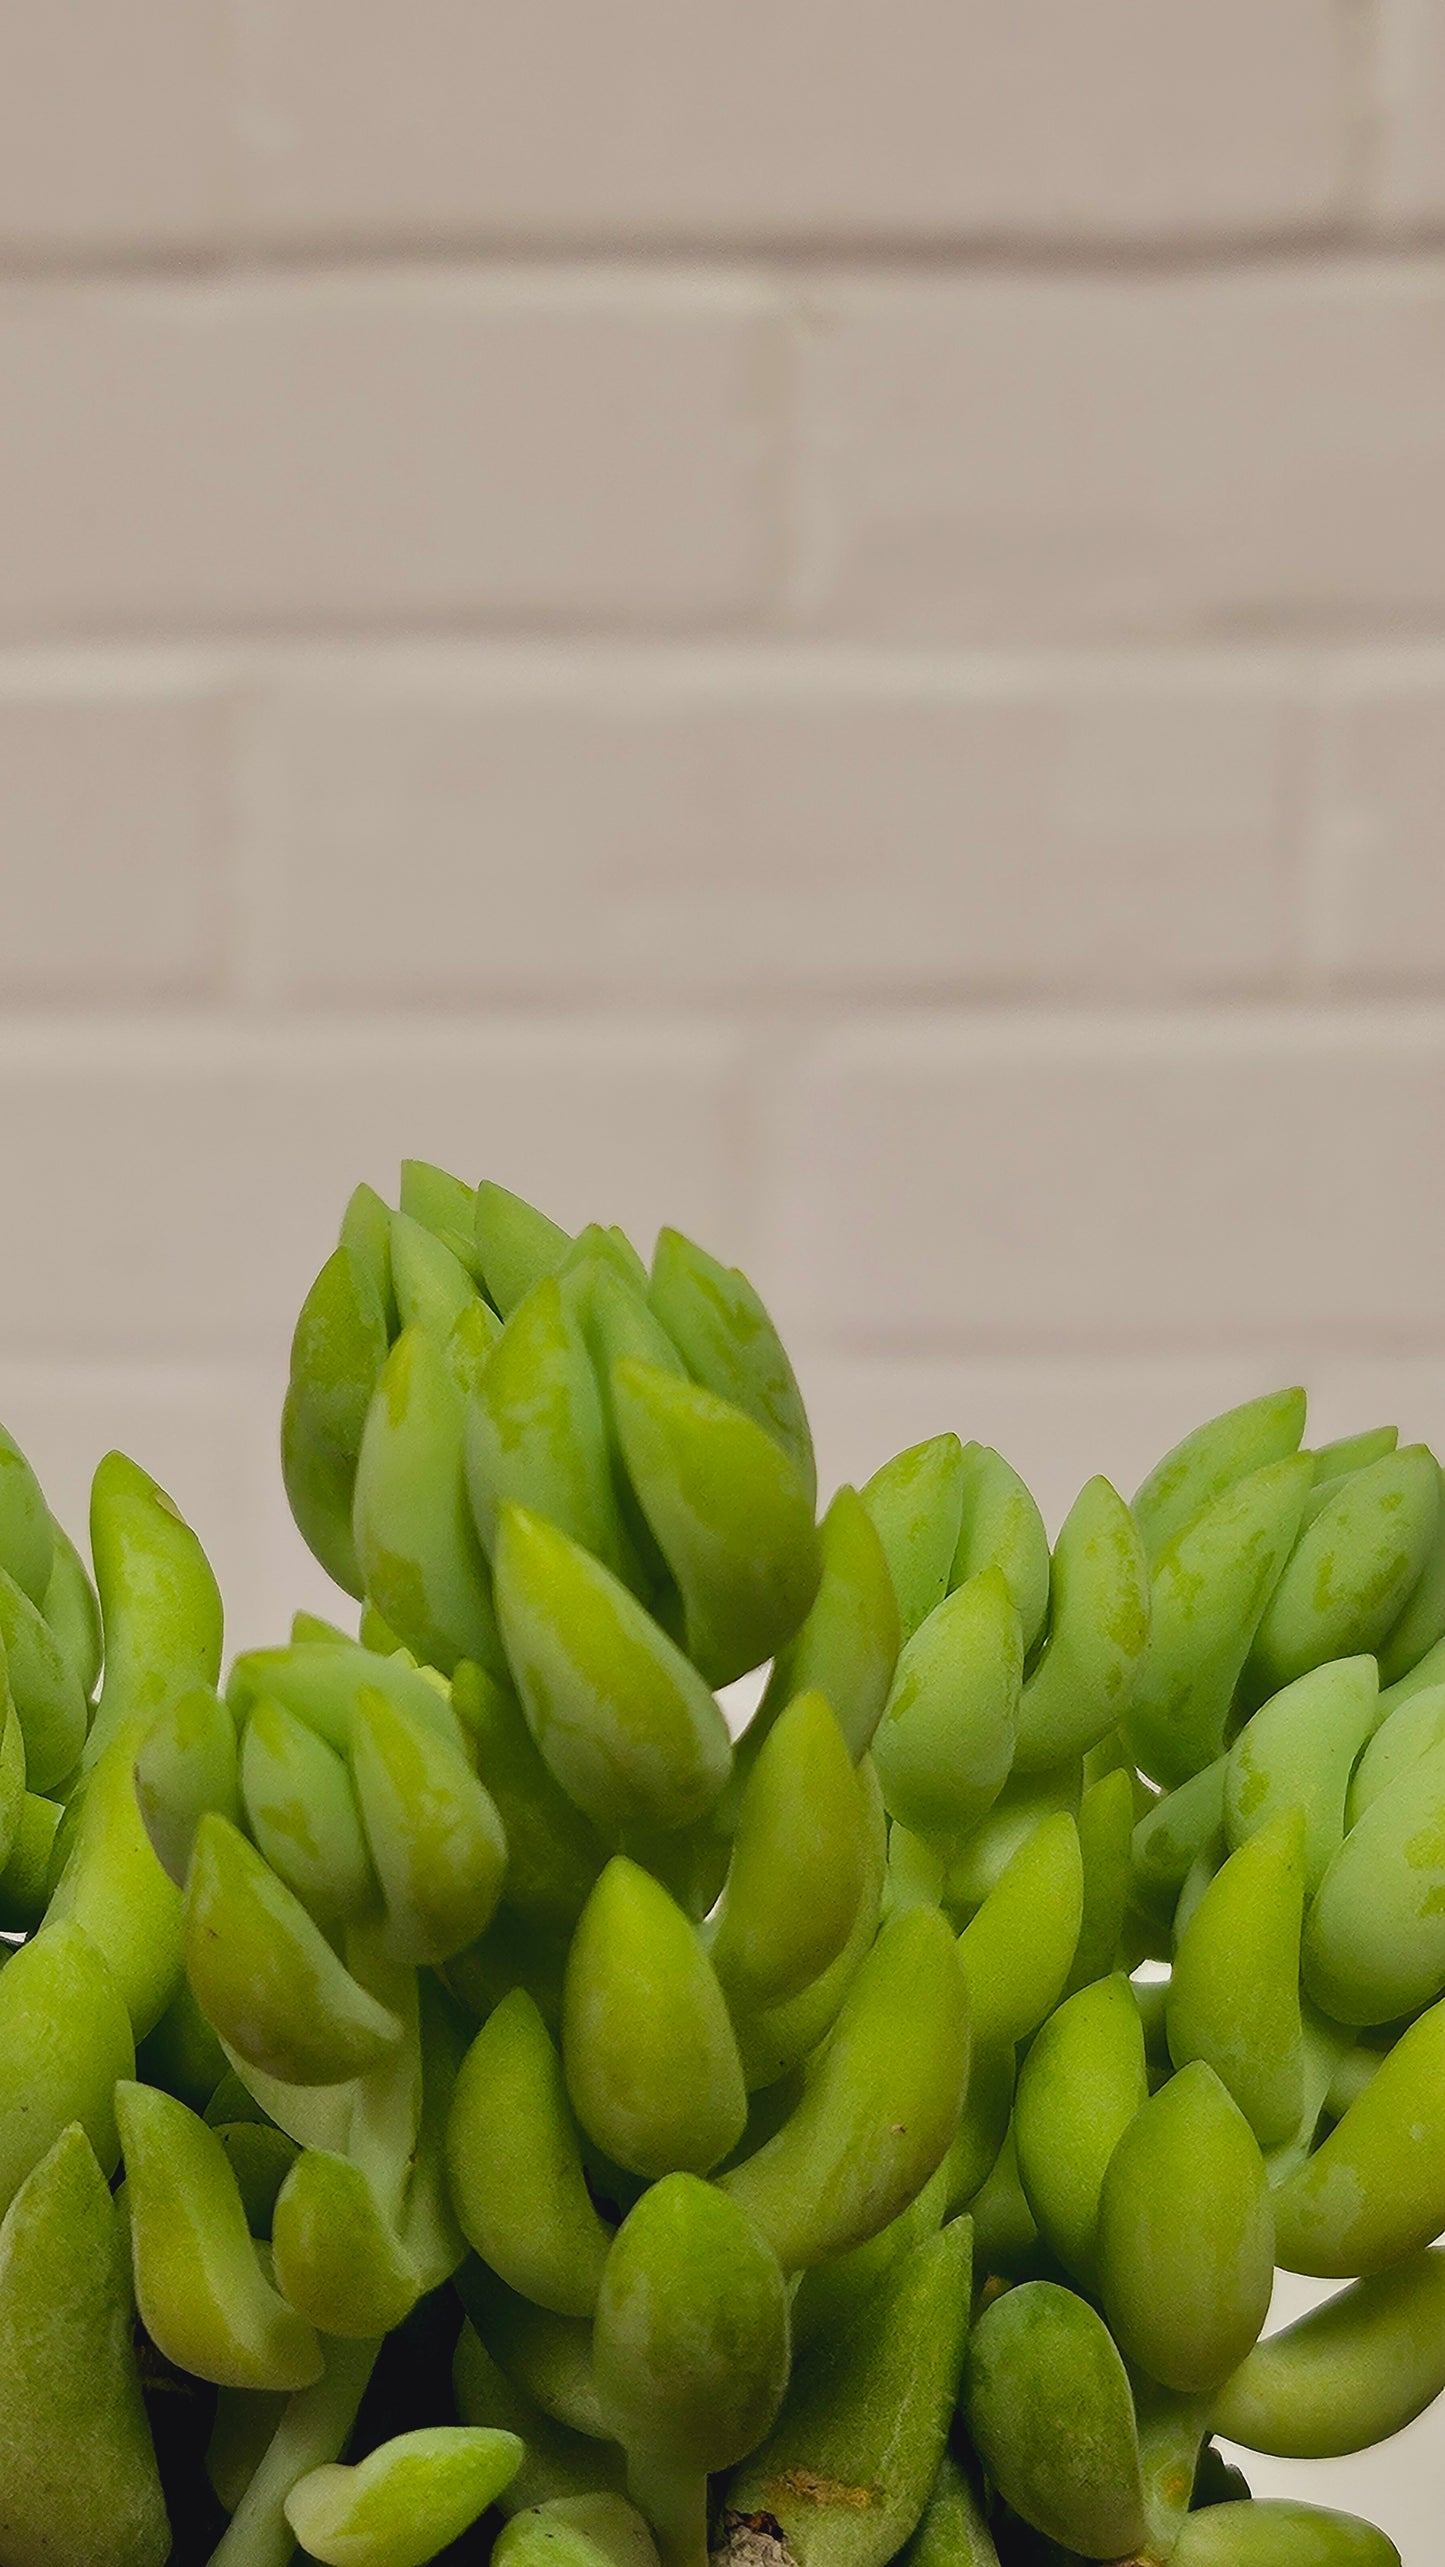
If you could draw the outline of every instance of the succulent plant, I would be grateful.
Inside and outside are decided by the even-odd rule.
[[[1302,1392],[1258,1398],[1186,1437],[1128,1504],[1092,1479],[1051,1544],[1030,1493],[1000,1454],[943,1432],[818,1508],[814,1453],[796,1376],[745,1278],[670,1231],[647,1266],[619,1230],[566,1231],[507,1191],[408,1162],[395,1211],[360,1187],[298,1320],[281,1437],[287,1493],[316,1558],[361,1608],[358,1634],[301,1614],[287,1642],[222,1663],[221,1600],[200,1546],[165,1493],[118,1454],[96,1471],[89,1573],[8,1437],[0,1452],[0,2567],[418,2567],[442,2555],[521,2567],[985,2567],[1084,2557],[1203,2567],[1373,2567],[1398,2555],[1372,2527],[1310,2506],[1255,2501],[1212,2439],[1309,2459],[1394,2434],[1445,2389],[1445,1876],[1445,1522],[1438,1465],[1385,1428],[1307,1453]],[[1283,2334],[1262,2335],[1277,2265],[1347,2286]],[[754,1708],[730,1728],[717,1694],[748,1677]]]

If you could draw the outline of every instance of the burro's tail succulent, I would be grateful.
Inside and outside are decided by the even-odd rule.
[[[1088,2558],[1177,2567],[1382,2567],[1399,2553],[1370,2525],[1304,2503],[1256,2499],[1219,2444],[1308,2461],[1398,2433],[1445,2385],[1445,1789],[1445,1521],[1437,1463],[1384,1428],[1307,1451],[1303,1392],[1267,1394],[1186,1437],[1129,1503],[1091,1479],[1053,1540],[1004,1457],[945,1430],[820,1502],[804,1400],[766,1308],[743,1276],[671,1230],[646,1262],[615,1227],[569,1232],[507,1190],[408,1162],[395,1210],[362,1186],[299,1316],[281,1433],[285,1484],[300,1528],[360,1626],[298,1616],[288,1641],[223,1662],[219,1595],[199,1544],[166,1494],[117,1454],[96,1472],[88,1568],[8,1436],[0,1449],[0,2567],[420,2567],[436,2557],[530,2567],[982,2567]],[[1276,2265],[1343,2285],[1292,2329],[1263,2335]]]

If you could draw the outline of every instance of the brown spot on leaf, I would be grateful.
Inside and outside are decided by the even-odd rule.
[[[769,2483],[780,2492],[820,2506],[862,2511],[871,2509],[880,2501],[881,2492],[878,2488],[837,2481],[801,2467],[794,2467]]]

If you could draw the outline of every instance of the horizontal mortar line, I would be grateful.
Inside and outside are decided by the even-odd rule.
[[[1055,1023],[1126,1026],[1160,1008],[1164,975],[1158,975],[1147,999],[1137,990],[1054,988],[1034,978],[988,988],[931,981],[876,983],[840,974],[830,986],[778,977],[762,990],[746,984],[700,990],[686,1022],[753,1034],[778,1029],[816,1041],[852,1031],[857,1009],[868,1009],[871,1025],[904,1027],[920,1013],[975,1025],[1012,1025],[1023,1011],[1046,1012]],[[1162,992],[1178,1017],[1196,1013],[1236,1021],[1309,1018],[1327,1029],[1364,1009],[1396,1009],[1402,1004],[1439,1011],[1445,1034],[1445,974],[1436,990],[1381,980],[1366,988],[1327,984],[1301,988],[1286,979],[1288,959],[1274,979],[1249,987],[1201,990],[1171,982]],[[585,1008],[590,1026],[670,1029],[679,1018],[657,1006],[655,982],[571,984],[517,977],[502,985],[481,981],[474,992],[448,993],[440,1012],[468,1025],[485,1009],[488,1023],[554,1022],[559,1012]],[[360,986],[354,994],[311,983],[280,979],[254,996],[222,999],[210,1021],[243,1030],[261,1020],[283,1032],[289,1023],[351,1035],[383,1014],[390,1025],[437,1020],[436,987],[420,990],[410,1007],[390,988]],[[52,1002],[9,1001],[6,1010],[11,1025],[49,1021]],[[159,1014],[169,1002],[153,1002]]]
[[[662,1040],[687,1050],[737,1041],[760,1021],[793,1029],[796,1013],[786,991],[754,1018],[726,994],[672,997],[640,1012],[634,995],[554,990],[545,1000],[487,993],[406,1008],[392,1001],[319,1012],[312,996],[281,991],[273,1001],[205,1007],[183,1001],[162,1012],[145,999],[103,1013],[80,1000],[23,1009],[8,1001],[0,1014],[0,1068],[76,1077],[188,1065],[221,1069],[313,1069],[374,1059],[440,1063],[501,1038],[584,1044],[597,1039],[644,1048]],[[1191,1063],[1212,1057],[1241,1064],[1352,1058],[1445,1061],[1445,995],[1244,996],[1232,1001],[1181,996],[1064,1001],[1036,988],[1023,998],[916,1004],[881,997],[861,1017],[855,992],[841,991],[822,1001],[786,1087],[791,1098],[844,1048],[851,1067],[878,1052],[894,1076],[931,1075],[977,1056],[1048,1065]]]
[[[790,1349],[800,1368],[847,1367],[862,1372],[877,1368],[892,1376],[914,1368],[921,1374],[939,1369],[984,1367],[1032,1376],[1107,1374],[1163,1375],[1182,1364],[1226,1367],[1236,1362],[1241,1352],[1253,1359],[1288,1363],[1291,1351],[1298,1351],[1297,1332],[1288,1326],[1225,1342],[1192,1334],[1144,1339],[1062,1338],[1056,1333],[1028,1342],[1002,1332],[985,1338],[910,1333],[881,1348],[820,1331],[794,1318],[789,1323]],[[1445,1338],[1424,1334],[1403,1347],[1383,1346],[1376,1332],[1365,1341],[1342,1337],[1328,1325],[1314,1335],[1308,1351],[1317,1359],[1354,1364],[1363,1359],[1387,1373],[1396,1366],[1414,1368],[1423,1362],[1445,1364]]]
[[[662,1042],[685,1059],[740,1037],[746,1028],[724,1007],[690,1005],[685,997],[640,1017],[635,1005],[604,1009],[555,992],[548,1006],[488,999],[409,1013],[385,1006],[334,1017],[318,1015],[311,1002],[160,1012],[150,1001],[105,1014],[81,1001],[23,1011],[8,1002],[0,1010],[0,1074],[20,1069],[33,1076],[59,1074],[67,1080],[176,1070],[263,1073],[283,1066],[288,1075],[353,1068],[381,1059],[400,1068],[450,1063],[515,1038],[570,1052],[597,1039],[615,1044],[619,1058]]]
[[[65,1352],[48,1342],[40,1353],[9,1336],[0,1342],[0,1385],[8,1387],[23,1373],[28,1388],[39,1396],[50,1397],[142,1388],[159,1395],[185,1397],[202,1391],[244,1393],[254,1390],[258,1374],[270,1374],[270,1350],[255,1351],[230,1343],[217,1351],[178,1355],[136,1345],[85,1348],[82,1340],[67,1337]]]
[[[955,273],[1025,277],[1225,274],[1273,266],[1311,271],[1343,262],[1404,263],[1445,252],[1445,222],[1394,228],[1324,217],[1318,223],[1135,237],[1122,233],[1017,235],[1002,229],[961,230],[928,237],[840,228],[824,237],[808,233],[583,233],[568,231],[522,238],[503,229],[398,229],[377,234],[299,233],[290,239],[36,246],[0,242],[0,284],[211,283],[375,272],[379,276],[475,268],[499,274],[547,274],[561,267],[628,275],[652,273],[707,277],[723,272],[814,279],[840,267],[880,275]]]
[[[172,1032],[249,1035],[261,1021],[279,1033],[332,1031],[347,1041],[380,1022],[397,1031],[440,1024],[470,1031],[484,1009],[487,1022],[521,1026],[560,1018],[597,1028],[697,1028],[795,1035],[810,1044],[856,1033],[863,1010],[866,1031],[908,1034],[916,1027],[1012,1028],[1023,1017],[1094,1034],[1113,1027],[1270,1023],[1352,1031],[1361,1017],[1393,1027],[1403,1008],[1431,1022],[1445,1010],[1445,977],[1410,980],[1404,973],[1352,974],[1343,966],[1306,982],[1295,977],[1300,958],[1290,949],[1251,979],[1224,975],[1206,984],[1160,968],[1144,983],[1054,981],[1026,969],[984,978],[940,977],[926,968],[870,977],[865,967],[840,966],[829,976],[777,975],[690,984],[685,1002],[659,994],[656,975],[545,975],[527,968],[493,978],[481,972],[474,986],[446,976],[399,994],[394,978],[372,982],[361,972],[349,985],[280,969],[256,986],[239,986],[227,951],[209,981],[114,993],[113,985],[77,994],[73,984],[0,984],[0,1038],[42,1035],[55,1020],[76,1018],[124,1037],[150,1020]]]
[[[800,1313],[792,1319],[788,1335],[812,1363],[913,1366],[919,1370],[1007,1365],[1024,1372],[1097,1367],[1112,1372],[1198,1362],[1285,1361],[1304,1352],[1314,1359],[1379,1365],[1445,1363],[1445,1344],[1427,1324],[1411,1330],[1387,1319],[1362,1319],[1348,1331],[1337,1322],[1300,1318],[1272,1327],[1256,1324],[1211,1334],[1133,1329],[1125,1336],[1085,1330],[1064,1336],[1054,1330],[1028,1338],[1004,1331],[971,1330],[967,1337],[921,1324],[896,1334],[828,1331],[801,1313],[801,1295],[790,1296]],[[1381,1328],[1389,1329],[1388,1344],[1381,1345]]]
[[[200,688],[245,688],[296,680],[395,684],[409,696],[422,684],[464,703],[473,689],[564,688],[588,680],[624,699],[634,686],[704,701],[717,689],[759,681],[758,704],[805,703],[841,688],[912,702],[920,695],[986,701],[1012,693],[1028,698],[1049,687],[1086,690],[1197,686],[1204,695],[1301,690],[1330,702],[1339,688],[1445,684],[1445,607],[1438,626],[1412,635],[1211,639],[1176,634],[1156,640],[957,642],[856,640],[770,626],[670,629],[558,623],[545,629],[469,622],[199,630],[103,630],[52,639],[0,639],[0,700],[105,685],[145,701]]]
[[[177,654],[356,645],[475,644],[654,644],[777,642],[783,637],[764,606],[730,615],[680,609],[674,621],[661,614],[645,625],[634,614],[613,619],[567,609],[509,610],[505,619],[493,620],[468,612],[410,620],[403,610],[328,616],[311,609],[293,619],[219,615],[215,618],[74,621],[0,634],[0,662],[13,657],[141,650]],[[1445,604],[1442,600],[1442,624],[1437,639],[1445,642]]]
[[[411,617],[403,611],[329,615],[310,608],[294,617],[236,616],[77,620],[0,633],[0,684],[9,670],[42,670],[85,657],[151,656],[179,663],[203,655],[283,654],[288,662],[311,652],[378,656],[451,649],[498,657],[508,652],[576,659],[595,653],[599,669],[672,653],[826,663],[884,674],[896,669],[944,673],[966,667],[1025,673],[1037,667],[1081,671],[1108,665],[1143,670],[1147,665],[1301,671],[1421,657],[1445,650],[1445,604],[1428,614],[1337,617],[1282,603],[1276,620],[1259,614],[1150,633],[957,639],[853,635],[773,619],[766,606],[729,615],[706,611],[640,621],[636,614],[614,618],[567,609],[508,610],[502,618],[469,612]]]
[[[1095,999],[1068,1006],[1036,992],[1026,1004],[888,1007],[838,1014],[802,1060],[799,1080],[810,1088],[818,1070],[852,1079],[881,1063],[892,1078],[946,1083],[956,1070],[984,1063],[1067,1067],[1218,1063],[1224,1066],[1365,1059],[1445,1064],[1445,1003],[1429,995],[1364,994],[1267,996],[1233,1004],[1175,996],[1108,1005]]]

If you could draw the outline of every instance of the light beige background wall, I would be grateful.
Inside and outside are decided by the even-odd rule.
[[[521,1184],[563,1217],[674,1218],[754,1269],[800,1351],[830,1476],[947,1422],[1004,1444],[1055,1513],[1097,1466],[1125,1486],[1197,1415],[1280,1376],[1309,1375],[1325,1434],[1380,1417],[1445,1440],[1445,17],[1437,0],[226,0],[0,0],[0,1406],[76,1519],[95,1452],[120,1440],[165,1477],[215,1549],[245,1638],[319,1594],[279,1509],[272,1436],[289,1319],[358,1173],[385,1184],[404,1149]],[[1400,2523],[1425,2567],[1444,2484],[1439,2426],[1343,2477]]]

